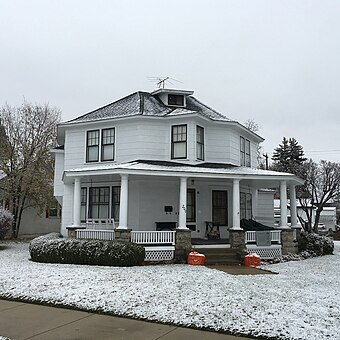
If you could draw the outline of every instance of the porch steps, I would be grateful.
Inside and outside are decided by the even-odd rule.
[[[195,250],[196,251],[205,255],[206,256],[205,263],[208,265],[223,264],[234,265],[238,265],[242,263],[242,256],[233,249],[227,248],[215,248],[197,247],[196,245]]]

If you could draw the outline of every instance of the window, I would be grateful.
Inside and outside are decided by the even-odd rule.
[[[249,167],[251,166],[250,151],[250,141],[244,138],[245,137],[240,137],[240,165],[243,166]]]
[[[175,95],[169,94],[168,97],[168,105],[180,106],[184,106],[184,96],[182,95]]]
[[[111,218],[115,219],[113,220],[115,221],[119,221],[120,200],[120,191],[121,187],[119,186],[113,186],[112,189],[112,201]]]
[[[249,193],[242,193],[241,191],[240,196],[240,219],[251,219],[252,217],[252,195]]]
[[[228,224],[228,214],[227,195],[227,191],[219,191],[213,190],[212,193],[212,215],[213,223],[217,225],[227,226]]]
[[[105,219],[109,218],[109,209],[110,191],[109,187],[96,187],[94,188],[89,188],[89,218],[95,219],[97,218],[101,218]]]
[[[196,156],[198,160],[204,160],[204,128],[197,126],[196,129]]]
[[[115,133],[115,129],[113,128],[109,128],[111,129],[103,129],[102,132],[102,142],[101,157],[101,161],[110,161],[114,160],[114,147]]]
[[[172,126],[172,139],[171,154],[171,158],[174,159],[183,159],[187,158],[187,125],[175,125],[177,126]]]
[[[195,222],[196,220],[196,194],[195,189],[187,189],[187,206],[186,221],[189,222]]]
[[[86,222],[87,218],[87,210],[86,212],[87,206],[87,188],[81,188],[81,222]]]
[[[95,130],[91,131],[87,131],[87,138],[86,157],[86,162],[95,162],[99,161],[99,130]]]
[[[115,128],[110,128],[106,129],[87,131],[86,150],[86,162],[110,161],[114,161],[115,133]],[[101,151],[99,156],[100,144],[101,146]]]

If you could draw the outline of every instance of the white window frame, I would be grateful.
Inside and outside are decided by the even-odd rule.
[[[95,129],[87,130],[85,132],[85,164],[93,163],[106,162],[112,162],[116,161],[116,128],[114,127],[110,127],[108,128]],[[113,159],[109,159],[105,160],[103,158],[103,147],[106,145],[103,145],[103,130],[111,130],[111,128],[114,132],[113,153]],[[94,131],[98,131],[99,135],[99,143],[97,147],[98,147],[98,160],[89,161],[88,158],[88,134],[91,132],[96,132]],[[111,144],[106,144],[109,145],[113,145]]]
[[[240,137],[240,165],[243,166],[247,167],[251,167],[251,147],[250,140],[247,139],[241,136]],[[249,150],[247,150],[247,145],[248,147]],[[247,152],[248,151],[250,152]]]
[[[205,131],[204,127],[197,125],[196,126],[196,159],[202,161],[206,160],[205,159]],[[198,132],[199,128],[203,133],[203,137],[202,135],[203,141],[204,142],[199,142],[197,136],[198,138]],[[202,154],[202,158],[199,158],[198,153],[199,148],[201,150]]]
[[[174,124],[176,125],[171,125],[170,130],[170,143],[171,149],[170,151],[171,155],[170,157],[173,161],[173,159],[178,160],[184,160],[188,158],[188,124]],[[186,140],[184,141],[178,141],[174,142],[173,139],[173,130],[175,127],[179,127],[181,126],[185,126],[186,128]],[[185,157],[174,157],[174,144],[176,144],[177,143],[185,143]]]

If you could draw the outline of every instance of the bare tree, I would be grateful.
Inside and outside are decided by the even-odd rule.
[[[300,187],[298,190],[298,195],[300,203],[307,217],[309,228],[315,232],[318,232],[318,225],[320,220],[320,216],[326,204],[337,198],[339,196],[340,184],[340,164],[323,160],[318,163],[309,160],[302,165],[299,174],[305,181],[305,185]],[[312,208],[316,206],[316,211],[314,225],[312,223]]]
[[[257,132],[261,129],[260,128],[259,124],[254,121],[253,119],[247,119],[244,124],[244,126],[250,130],[251,131],[256,133]]]
[[[6,200],[14,217],[12,232],[12,237],[17,237],[21,222],[23,211],[29,207],[33,207],[38,208],[42,211],[53,197],[52,190],[54,162],[50,154],[50,149],[56,145],[56,127],[60,120],[60,111],[47,105],[40,105],[24,102],[20,107],[13,107],[6,105],[0,109],[0,113],[2,129],[0,140],[1,157],[0,158],[0,169],[5,173],[6,177],[1,183],[2,189],[5,195]]]

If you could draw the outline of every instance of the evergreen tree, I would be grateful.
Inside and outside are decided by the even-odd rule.
[[[298,175],[300,173],[301,167],[306,160],[304,156],[303,147],[299,144],[295,138],[290,138],[288,139],[284,137],[282,142],[275,150],[272,158],[273,162],[272,169],[277,171],[293,173]]]

